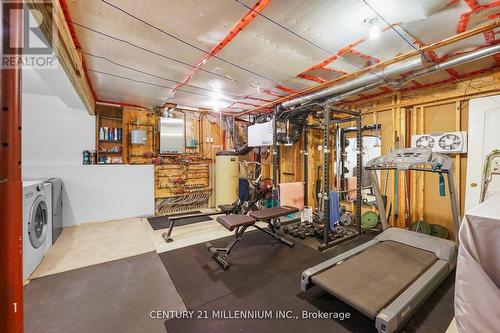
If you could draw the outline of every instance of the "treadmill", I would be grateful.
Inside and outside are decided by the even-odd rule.
[[[369,161],[366,168],[370,172],[383,231],[372,240],[304,271],[301,277],[301,288],[303,292],[316,285],[374,320],[378,332],[383,333],[395,332],[403,326],[418,308],[433,292],[455,267],[457,254],[457,244],[452,241],[408,230],[389,227],[376,173],[377,170],[390,170],[405,171],[405,175],[411,171],[425,171],[447,176],[448,189],[454,224],[457,236],[460,222],[454,182],[453,163],[450,157],[433,152],[427,148],[405,148],[393,150],[390,154]],[[444,183],[444,177],[440,176]]]

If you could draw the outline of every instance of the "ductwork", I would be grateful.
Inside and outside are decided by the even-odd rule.
[[[397,64],[391,65],[373,73],[368,73],[360,77],[347,82],[320,90],[304,96],[298,97],[282,103],[282,107],[287,108],[319,99],[324,98],[345,92],[380,81],[388,77],[412,71],[422,67],[424,64],[424,60],[420,57],[416,57]]]
[[[445,70],[452,67],[463,64],[467,62],[479,59],[496,54],[496,53],[500,52],[500,43],[492,46],[487,47],[474,51],[468,53],[443,62],[441,63],[420,69],[414,72],[408,76],[400,80],[394,80],[386,82],[389,86],[394,87],[400,87],[406,84],[412,80],[418,77],[426,75],[438,71]]]
[[[331,102],[339,101],[344,98],[350,96],[372,89],[376,88],[385,84],[398,88],[412,80],[418,77],[449,68],[475,60],[490,56],[500,52],[500,43],[492,46],[486,47],[445,61],[441,63],[422,68],[424,61],[420,58],[413,59],[400,64],[389,66],[384,70],[376,72],[375,75],[371,74],[367,74],[345,83],[331,87],[303,96],[281,103],[281,107],[287,108],[302,104],[318,99],[329,98]],[[403,74],[411,71],[415,72],[401,80],[388,80],[389,77],[399,74]]]

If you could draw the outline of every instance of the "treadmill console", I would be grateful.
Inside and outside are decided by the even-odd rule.
[[[428,148],[402,148],[393,150],[386,158],[385,163],[390,164],[401,170],[407,170],[413,165],[425,164],[432,161],[432,150]]]

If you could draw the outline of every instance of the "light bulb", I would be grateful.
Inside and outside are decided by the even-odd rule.
[[[378,25],[374,24],[372,24],[369,30],[369,39],[372,40],[378,39],[381,33],[381,31]]]

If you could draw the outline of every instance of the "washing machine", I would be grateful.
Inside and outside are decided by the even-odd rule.
[[[52,244],[52,201],[51,184],[41,181],[23,181],[23,275],[24,279],[28,279],[33,272],[42,261],[45,255]]]

